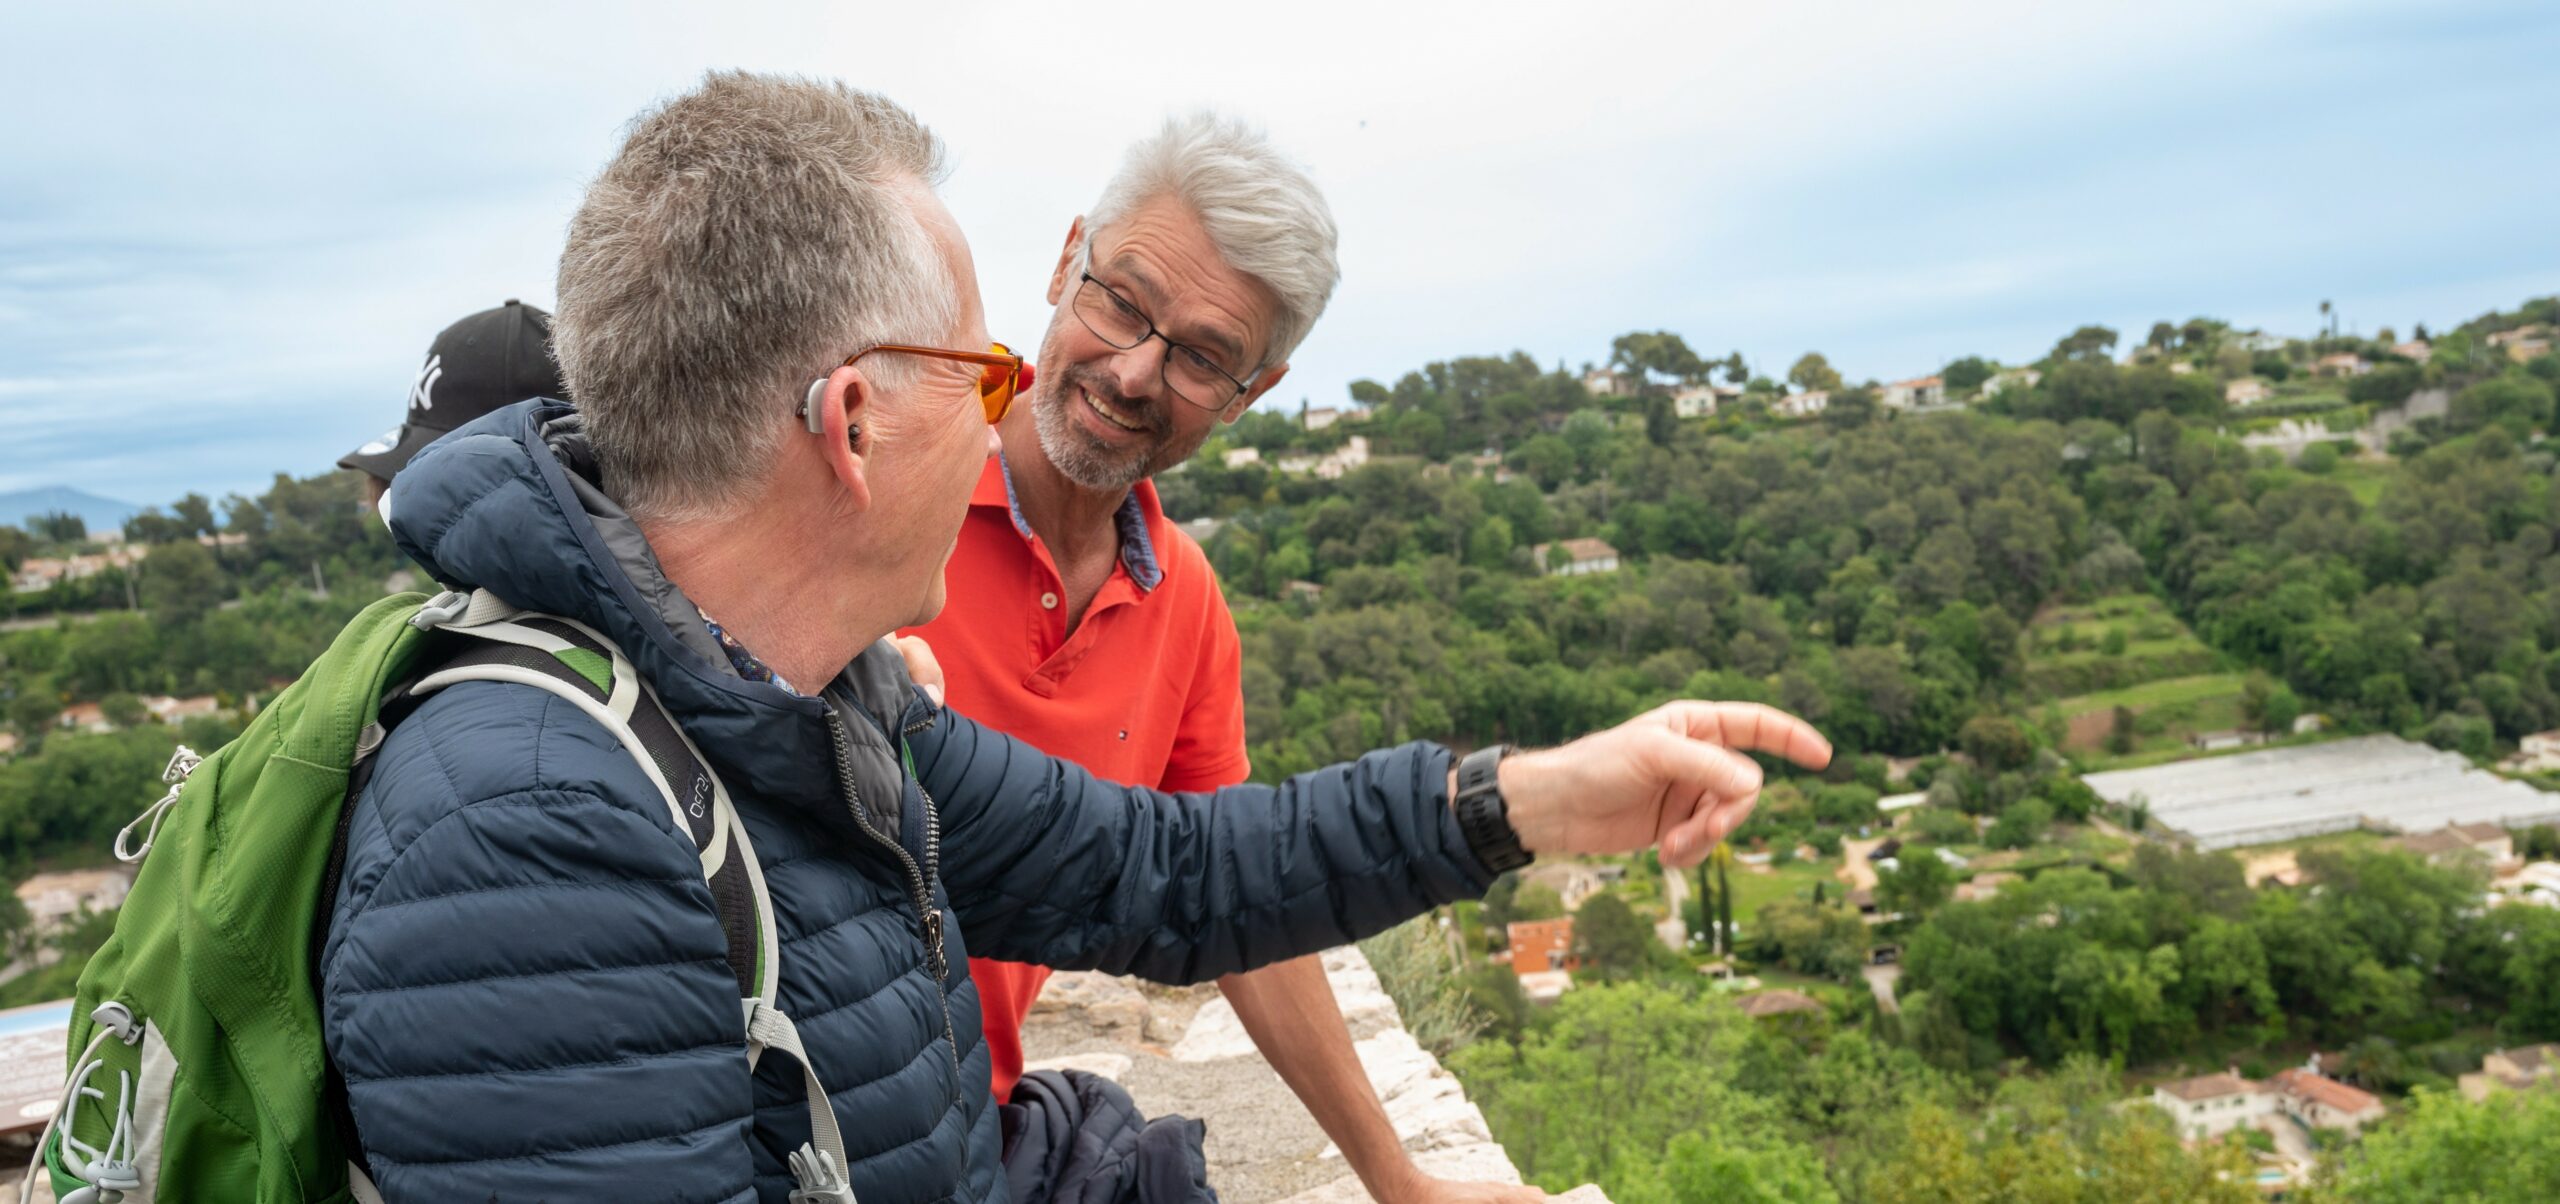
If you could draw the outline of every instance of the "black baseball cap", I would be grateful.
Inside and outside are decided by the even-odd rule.
[[[566,399],[567,392],[550,349],[550,314],[511,298],[498,307],[477,312],[450,325],[434,340],[409,394],[405,422],[338,460],[338,467],[360,470],[388,482],[416,453],[448,432],[503,406],[534,397]]]

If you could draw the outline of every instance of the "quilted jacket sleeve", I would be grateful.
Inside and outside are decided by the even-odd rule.
[[[329,1053],[348,1083],[352,1112],[377,1183],[389,1201],[598,1200],[706,1203],[755,1200],[748,1135],[751,1089],[735,985],[700,869],[645,776],[602,728],[551,696],[515,687],[466,682],[438,695],[392,733],[352,817],[345,875],[323,961],[323,1007]]]
[[[974,955],[1073,969],[1097,968],[1169,982],[1199,981],[1330,948],[1373,934],[1442,903],[1480,896],[1492,878],[1467,848],[1446,800],[1450,754],[1436,745],[1415,743],[1293,778],[1277,787],[1245,784],[1208,793],[1172,794],[1100,781],[1082,769],[945,709],[912,743],[919,779],[941,804],[945,838],[944,879]]]

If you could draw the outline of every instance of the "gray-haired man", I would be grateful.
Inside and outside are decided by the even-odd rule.
[[[1205,555],[1165,518],[1148,477],[1185,461],[1219,425],[1233,422],[1288,372],[1288,359],[1325,307],[1338,277],[1335,224],[1319,189],[1260,133],[1240,122],[1203,113],[1178,117],[1135,146],[1090,213],[1072,223],[1046,290],[1054,311],[1040,349],[1041,383],[999,427],[1003,451],[990,457],[947,573],[956,587],[942,617],[920,631],[946,671],[950,702],[978,720],[1111,780],[1203,791],[1243,780],[1247,772],[1237,632]],[[1517,1186],[1435,1180],[1410,1159],[1367,1081],[1319,960],[1306,956],[1218,980],[1248,1032],[1378,1200],[1432,1202],[1539,1200],[1544,1194]],[[973,959],[999,1101],[1022,1074],[1021,1024],[1050,972],[1042,966]]]

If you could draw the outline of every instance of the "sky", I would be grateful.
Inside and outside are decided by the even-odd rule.
[[[900,100],[944,136],[955,167],[943,194],[970,237],[995,337],[1035,347],[1049,317],[1042,290],[1064,235],[1132,142],[1171,112],[1207,104],[1258,121],[1325,189],[1342,230],[1342,287],[1265,407],[1340,403],[1350,380],[1393,378],[1435,359],[1517,350],[1579,368],[1626,330],[1672,329],[1708,356],[1736,350],[1769,375],[1814,349],[1853,379],[1919,376],[1962,354],[2027,361],[2085,321],[2127,332],[2200,314],[2280,332],[2308,333],[2327,298],[2351,330],[2450,324],[2560,287],[2560,5],[2538,3],[2005,3],[1346,4],[732,3],[12,5],[0,16],[0,327],[0,491],[65,484],[138,504],[262,489],[277,471],[310,474],[395,423],[428,341],[448,321],[514,296],[546,307],[565,223],[629,119],[721,67],[835,76]]]

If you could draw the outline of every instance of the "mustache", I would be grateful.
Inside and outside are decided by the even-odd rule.
[[[1141,424],[1151,433],[1160,435],[1166,432],[1167,425],[1163,406],[1155,401],[1129,398],[1120,392],[1113,383],[1092,370],[1080,367],[1066,369],[1059,377],[1059,401],[1074,404],[1073,391],[1080,389],[1115,409],[1120,417]]]

